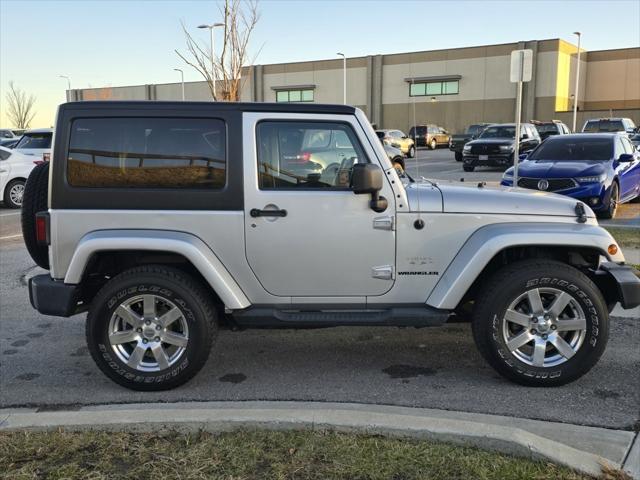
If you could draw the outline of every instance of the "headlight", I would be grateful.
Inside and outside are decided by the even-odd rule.
[[[463,147],[463,151],[465,152],[469,152],[471,151],[471,147],[470,145],[466,145]]]
[[[513,146],[505,145],[503,146],[499,146],[500,151],[503,152],[511,152],[514,150]]]
[[[606,178],[607,177],[606,173],[603,173],[597,176],[592,176],[578,177],[577,176],[576,181],[580,183],[599,183],[603,182]]]

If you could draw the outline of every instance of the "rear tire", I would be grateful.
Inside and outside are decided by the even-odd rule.
[[[101,289],[92,302],[86,322],[86,337],[89,350],[98,367],[112,380],[129,389],[145,391],[165,390],[174,388],[187,382],[200,370],[207,360],[213,340],[217,332],[217,315],[209,293],[193,278],[180,270],[162,266],[150,265],[130,269],[114,277]]]
[[[463,160],[463,154],[460,152],[454,152],[455,156],[455,160],[458,162],[462,162]]]
[[[8,183],[5,189],[3,200],[6,207],[14,209],[19,209],[22,205],[24,195],[25,181],[21,179],[15,179]]]
[[[472,329],[475,342],[481,354],[496,371],[510,380],[527,386],[544,387],[559,386],[573,381],[585,374],[596,364],[606,347],[609,328],[609,318],[606,304],[596,285],[585,275],[577,269],[557,261],[534,259],[508,265],[493,275],[478,294],[473,316]]]
[[[472,172],[476,169],[475,168],[473,165],[467,164],[463,164],[463,170],[466,172]]]
[[[26,182],[24,192],[22,204],[21,221],[22,233],[25,245],[31,257],[36,264],[42,268],[49,269],[48,247],[44,245],[39,245],[36,238],[36,229],[35,222],[36,214],[43,211],[47,211],[48,207],[48,190],[49,170],[50,166],[49,162],[45,162],[34,167],[31,172]]]

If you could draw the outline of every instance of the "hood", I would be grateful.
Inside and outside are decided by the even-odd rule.
[[[579,176],[596,176],[606,172],[606,168],[607,162],[571,161],[532,160],[527,160],[519,164],[518,170],[519,176],[523,177],[544,178],[571,178]],[[508,170],[513,171],[512,167]]]
[[[406,189],[410,210],[415,211],[430,212],[487,214],[499,214],[576,217],[575,208],[577,201],[569,197],[546,192],[518,188],[492,187],[484,187],[480,188],[474,185],[469,185],[438,183],[434,185],[427,183],[408,184]],[[585,211],[588,217],[595,218],[593,211],[585,204]]]
[[[514,143],[514,139],[508,138],[480,138],[473,140],[466,145],[508,145],[513,146],[515,142]]]

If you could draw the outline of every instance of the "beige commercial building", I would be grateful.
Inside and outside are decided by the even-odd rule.
[[[349,58],[347,62],[347,102],[364,110],[372,122],[381,128],[397,128],[405,130],[415,123],[435,123],[455,132],[474,122],[510,122],[514,120],[516,88],[509,80],[510,55],[513,50],[526,48],[533,51],[533,78],[523,89],[523,119],[561,119],[571,126],[578,47],[561,39],[551,39],[462,48]],[[640,47],[598,51],[581,51],[578,127],[588,118],[611,116],[629,117],[640,125]],[[242,101],[271,102],[281,101],[296,102],[343,103],[343,65],[341,57],[337,59],[253,66],[245,69]],[[69,100],[181,100],[181,83],[71,90],[67,93]],[[186,100],[211,100],[208,89],[204,82],[185,83]]]

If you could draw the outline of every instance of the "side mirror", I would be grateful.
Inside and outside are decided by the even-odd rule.
[[[519,161],[523,161],[527,159],[529,154],[529,152],[525,153],[519,154]]]
[[[634,154],[624,153],[619,156],[618,161],[621,163],[626,163],[633,162],[634,160]]]
[[[371,194],[370,208],[379,213],[387,209],[388,203],[386,199],[378,195],[383,186],[383,173],[381,168],[377,165],[369,163],[358,163],[353,166],[351,181],[351,188],[355,194]]]

